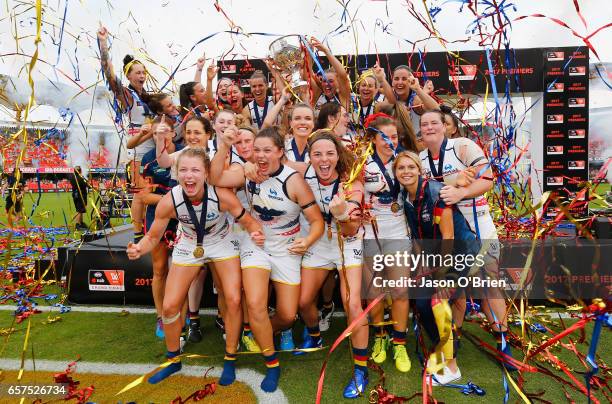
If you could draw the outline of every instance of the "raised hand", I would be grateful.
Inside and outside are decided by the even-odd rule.
[[[311,37],[310,40],[310,44],[316,49],[324,53],[325,53],[329,52],[328,48],[320,42],[317,38],[313,37]]]
[[[243,168],[244,170],[245,177],[250,180],[257,183],[260,183],[268,179],[268,176],[260,173],[256,165],[250,162],[246,162]]]
[[[197,59],[196,66],[198,71],[202,71],[205,64],[205,59],[206,61],[205,54],[204,52],[203,55],[199,58]]]
[[[342,193],[341,189],[338,194],[334,195],[332,199],[329,204],[329,209],[332,215],[336,218],[341,220],[345,220],[348,216],[348,205],[346,199]]]
[[[236,126],[234,125],[230,125],[232,126],[227,127],[221,136],[221,140],[225,143],[223,144],[227,145],[230,149],[232,145],[238,141],[238,130]]]
[[[207,78],[210,82],[211,81],[216,77],[218,70],[218,66],[217,68],[214,58],[211,62],[211,64],[207,69]]]
[[[378,62],[376,62],[376,64],[372,67],[372,71],[375,77],[379,83],[382,83],[386,78],[384,70],[380,66]]]
[[[108,39],[109,33],[106,27],[105,27],[101,25],[97,31],[97,36],[100,41],[107,41]]]

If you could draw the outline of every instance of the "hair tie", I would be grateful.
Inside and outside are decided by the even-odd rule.
[[[364,127],[367,129],[372,122],[373,121],[378,118],[381,117],[392,119],[394,119],[392,117],[384,113],[380,112],[378,113],[372,114],[367,117],[364,123]]]

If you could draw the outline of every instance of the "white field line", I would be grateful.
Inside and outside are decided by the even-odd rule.
[[[79,373],[134,375],[140,376],[156,368],[160,364],[147,363],[141,364],[131,363],[127,363],[119,365],[114,363],[98,362],[82,362],[78,361],[76,366],[77,378]],[[255,395],[259,403],[288,403],[288,400],[280,388],[275,393],[266,393],[260,389],[260,385],[263,375],[251,369],[242,369],[238,368],[236,371],[237,380],[244,383],[250,387]],[[37,371],[49,371],[53,372],[62,371],[66,369],[68,362],[45,360],[36,360],[35,364]],[[198,366],[183,366],[180,374],[198,377],[202,376],[208,367],[204,365]],[[0,369],[9,370],[20,370],[20,360],[0,359]],[[221,373],[220,367],[215,367],[207,374],[212,377],[219,377]],[[27,361],[25,365],[25,370],[33,370],[33,365],[32,361]],[[122,386],[117,386],[118,391]],[[218,388],[224,388],[220,385]]]
[[[71,311],[76,312],[112,313],[120,313],[124,311],[135,314],[155,314],[156,312],[154,308],[145,307],[115,306],[95,306],[65,305],[71,308]],[[537,312],[537,316],[548,315],[554,318],[571,318],[570,313],[564,312]],[[59,312],[59,307],[45,306],[40,305],[35,308],[44,312]],[[217,309],[200,309],[199,313],[202,315],[217,315]],[[0,305],[0,311],[15,311],[18,306],[10,305]],[[335,311],[332,317],[345,317],[345,313],[340,311]],[[409,317],[413,317],[411,313]]]

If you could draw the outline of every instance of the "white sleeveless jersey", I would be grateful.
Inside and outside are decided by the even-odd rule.
[[[136,135],[140,132],[140,128],[145,122],[146,115],[152,116],[152,112],[148,106],[138,95],[135,91],[130,88],[127,88],[131,95],[133,100],[133,104],[126,109],[125,114],[128,120],[128,136],[132,137]],[[134,152],[137,158],[140,158],[150,150],[155,147],[155,143],[152,137],[134,148]]]
[[[458,173],[471,166],[480,165],[487,162],[485,155],[478,145],[469,139],[465,138],[457,138],[453,139],[447,139],[442,167],[443,182],[448,185],[456,185]],[[479,235],[480,239],[497,239],[497,234],[490,214],[488,202],[484,196],[479,196],[475,198],[465,199],[460,201],[456,204],[459,209],[468,222],[472,231]],[[423,173],[426,178],[432,178],[433,176],[431,167],[428,156],[428,150],[426,149],[419,154],[423,168]],[[436,173],[438,171],[439,159],[432,159]],[[476,223],[475,217],[477,217],[478,223]]]
[[[351,96],[352,101],[353,109],[351,116],[352,118],[352,122],[357,123],[363,124],[368,116],[375,113],[375,108],[377,103],[380,102],[379,99],[380,94],[378,92],[372,100],[369,105],[362,105],[360,98],[358,94],[352,93]]]
[[[317,177],[314,167],[309,165],[304,175],[304,178],[315,196],[315,200],[324,218],[326,225],[326,231],[327,229],[327,217],[330,213],[329,204],[333,197],[334,183],[327,185],[321,184]],[[337,229],[332,218],[332,229],[333,239],[337,240]],[[339,192],[337,188],[335,192]],[[326,234],[323,235],[326,239]]]
[[[299,157],[299,152],[293,141],[293,138],[285,140],[285,154],[287,158],[291,161],[298,162],[302,162],[309,163],[310,161],[308,150],[306,147],[302,159],[300,155]]]
[[[291,168],[281,165],[279,170],[262,183],[258,184],[249,180],[246,181],[246,193],[252,207],[251,215],[262,225],[265,236],[264,252],[274,256],[288,255],[288,248],[300,233],[300,219],[301,207],[287,196],[286,184],[289,177],[297,172]]]
[[[372,157],[368,157],[365,168],[364,182],[365,194],[365,202],[369,209],[370,215],[376,220],[378,231],[378,237],[388,239],[407,238],[408,234],[405,217],[403,208],[394,213],[391,209],[393,202],[398,203],[399,194],[394,200],[391,193],[391,184],[388,184],[383,173],[377,163]],[[385,166],[387,173],[391,179],[395,179],[393,171],[393,157]],[[366,232],[365,237],[369,239],[375,238],[372,226],[369,222],[365,227]]]
[[[336,97],[328,98],[324,95],[326,94],[321,94],[317,100],[314,108],[318,116],[318,112],[325,103],[332,102],[339,103],[338,100],[337,95]]]
[[[229,225],[226,213],[220,211],[218,198],[215,187],[207,184],[208,192],[208,196],[207,200],[193,206],[196,216],[199,221],[204,202],[207,203],[207,209],[205,227],[205,232],[203,242],[203,246],[215,244],[229,233]],[[181,238],[195,244],[197,240],[197,234],[195,230],[195,226],[192,222],[189,213],[185,204],[182,186],[178,185],[171,189],[172,198],[177,219],[179,223],[177,238]]]
[[[269,113],[275,105],[272,96],[267,96],[264,106],[258,106],[254,99],[248,103],[249,110],[252,124],[260,130],[265,118],[264,112]],[[259,116],[259,122],[258,118]]]

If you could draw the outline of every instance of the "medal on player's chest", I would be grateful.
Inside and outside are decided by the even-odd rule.
[[[196,246],[192,253],[193,257],[198,258],[202,258],[204,255],[203,240],[205,231],[208,202],[208,187],[205,185],[200,214],[199,220],[192,203],[184,192],[183,193],[185,207],[187,210],[192,224],[196,233]]]
[[[397,202],[393,202],[391,205],[391,211],[394,213],[398,213],[400,210],[400,204]]]
[[[333,235],[331,223],[328,223],[327,226],[327,234],[328,240],[332,240]]]
[[[204,254],[204,248],[200,245],[198,245],[193,251],[193,256],[196,258],[202,258]]]

